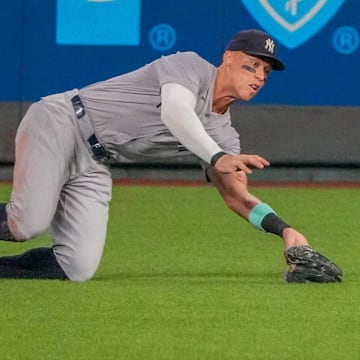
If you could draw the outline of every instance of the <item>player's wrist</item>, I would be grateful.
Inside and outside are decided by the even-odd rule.
[[[222,157],[227,154],[227,153],[223,151],[220,151],[216,153],[211,157],[210,165],[213,167],[214,167],[217,161]]]

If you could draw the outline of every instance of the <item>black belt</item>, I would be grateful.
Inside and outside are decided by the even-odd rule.
[[[99,142],[95,133],[92,133],[88,138],[87,136],[86,140],[90,146],[90,149],[92,153],[95,160],[101,160],[108,159],[110,158],[110,154],[100,142]],[[79,95],[75,95],[75,96],[71,98],[71,101],[76,115],[79,121],[81,119],[86,115],[85,109]],[[89,121],[89,119],[86,120]]]

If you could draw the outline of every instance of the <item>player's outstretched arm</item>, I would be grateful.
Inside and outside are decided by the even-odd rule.
[[[232,173],[224,173],[217,170],[216,167],[210,167],[207,171],[208,176],[223,198],[228,208],[253,225],[256,229],[272,233],[281,237],[284,241],[284,249],[294,246],[309,246],[308,241],[305,236],[283,221],[269,205],[263,202],[248,191],[248,185],[246,171],[237,171],[236,176]],[[249,159],[247,155],[243,155],[245,159]]]
[[[249,193],[247,185],[247,174],[243,171],[239,171],[237,175],[230,173],[218,172],[214,166],[209,168],[207,172],[208,176],[223,197],[228,207],[250,223],[257,229],[275,234],[281,237],[284,242],[284,254],[288,267],[284,274],[284,278],[286,282],[302,283],[312,282],[325,283],[342,281],[342,270],[333,262],[310,247],[308,241],[305,236],[282,220],[271,207]]]

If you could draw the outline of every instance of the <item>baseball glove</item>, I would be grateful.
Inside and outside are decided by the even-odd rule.
[[[315,282],[319,283],[342,282],[342,272],[340,268],[330,260],[313,249],[308,246],[294,246],[284,251],[286,261],[289,266],[284,275],[287,282],[292,283],[304,283]]]

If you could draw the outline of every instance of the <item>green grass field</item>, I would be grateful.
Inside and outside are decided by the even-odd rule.
[[[344,270],[344,281],[340,284],[285,284],[282,279],[285,264],[282,254],[282,241],[275,236],[257,231],[228,210],[215,190],[208,187],[164,187],[114,186],[107,243],[101,264],[94,279],[87,283],[23,280],[0,280],[0,359],[207,359],[277,359],[328,359],[358,359],[360,355],[360,327],[359,234],[360,224],[358,219],[360,189],[327,189],[253,188],[252,192],[273,206],[284,219],[306,234],[314,248],[331,258]],[[45,235],[23,244],[0,242],[0,254],[5,255],[21,252],[30,247],[49,244]],[[10,186],[0,185],[0,201],[8,201]]]

